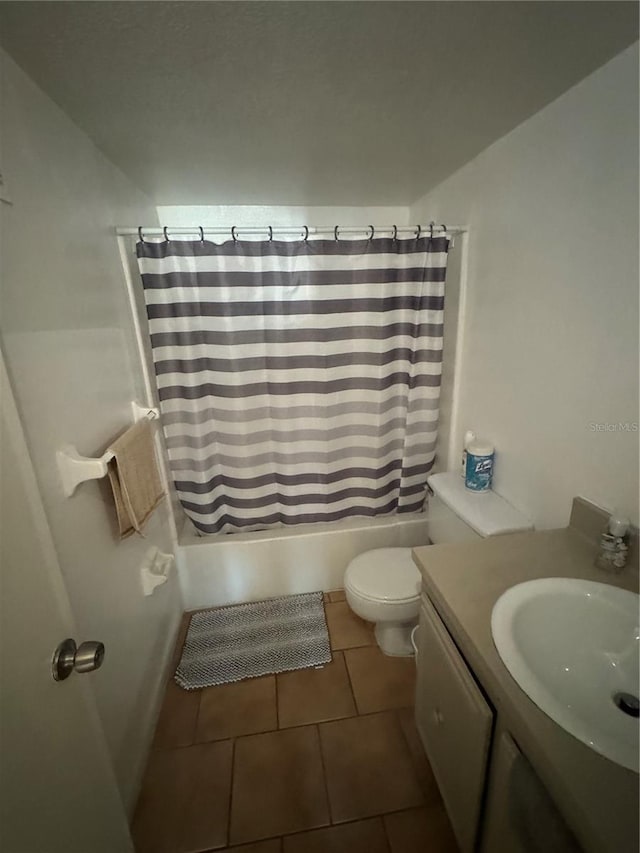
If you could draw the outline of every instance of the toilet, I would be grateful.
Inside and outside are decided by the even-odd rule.
[[[413,560],[410,546],[370,550],[355,557],[348,565],[344,579],[346,598],[350,608],[360,617],[375,624],[376,641],[384,654],[392,656],[411,656],[414,652],[411,640],[412,629],[417,624],[421,586],[421,576]],[[522,513],[493,491],[478,493],[467,490],[458,472],[446,472],[431,475],[427,481],[434,495],[430,496],[427,518],[427,533],[431,544],[472,542],[492,536],[532,529],[532,524]]]

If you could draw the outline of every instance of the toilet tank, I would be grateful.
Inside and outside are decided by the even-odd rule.
[[[456,472],[444,472],[431,475],[428,479],[428,483],[434,494],[429,499],[427,526],[429,539],[433,544],[469,542],[496,535],[528,530],[533,528],[531,521],[503,498],[494,492],[473,492],[465,488],[464,479]]]

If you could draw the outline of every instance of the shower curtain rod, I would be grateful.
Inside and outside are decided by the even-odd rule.
[[[298,235],[304,239],[312,235],[328,234],[337,240],[341,235],[362,233],[371,238],[377,233],[384,232],[394,237],[398,234],[410,232],[416,236],[447,233],[452,235],[466,233],[468,228],[460,226],[447,226],[443,224],[430,223],[426,225],[408,225],[398,226],[394,225],[330,226],[296,226],[292,225],[274,226],[259,225],[214,227],[196,226],[162,226],[117,227],[115,232],[120,236],[137,236],[142,239],[146,237],[161,236],[168,240],[173,235],[179,236],[192,235],[203,239],[205,234],[222,236],[227,235],[235,239],[240,235],[264,235],[271,239],[275,234]]]

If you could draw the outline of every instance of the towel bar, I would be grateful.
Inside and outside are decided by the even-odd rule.
[[[82,457],[72,445],[66,445],[56,452],[56,460],[62,483],[63,492],[66,497],[71,497],[79,484],[88,480],[97,479],[107,476],[107,464],[113,457],[113,453],[108,451],[99,458]],[[159,410],[154,407],[143,407],[132,401],[132,408],[134,423],[146,417],[151,420],[159,420]]]

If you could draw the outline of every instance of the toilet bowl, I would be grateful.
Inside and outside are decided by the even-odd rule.
[[[344,584],[347,602],[352,610],[363,619],[375,623],[375,634],[376,640],[383,653],[392,656],[412,656],[411,632],[418,619],[421,581],[421,576],[412,559],[410,548],[383,548],[368,551],[355,557],[349,564],[345,573]]]
[[[418,620],[421,576],[413,561],[411,547],[396,547],[371,550],[358,555],[347,566],[344,583],[347,602],[353,611],[364,619],[375,623],[375,637],[382,651],[387,655],[410,656],[415,652],[411,642],[411,633]],[[487,537],[532,529],[532,524],[523,514],[495,492],[475,493],[465,489],[464,481],[456,471],[433,474],[427,480],[433,493],[428,506],[428,534],[431,544],[477,542]]]

